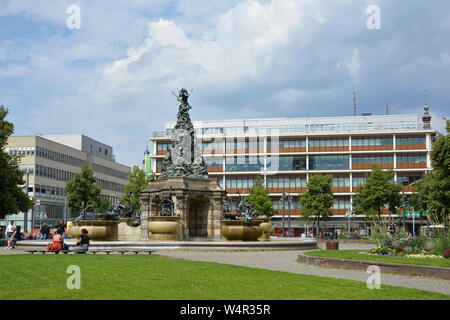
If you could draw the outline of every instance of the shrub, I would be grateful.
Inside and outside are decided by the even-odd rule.
[[[442,231],[438,233],[437,233],[435,238],[433,239],[432,244],[432,253],[435,255],[443,256],[444,252],[450,248],[450,233],[447,231]]]

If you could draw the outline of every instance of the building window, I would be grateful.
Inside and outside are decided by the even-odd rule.
[[[309,170],[345,170],[349,169],[349,155],[328,155],[326,156],[309,156]]]

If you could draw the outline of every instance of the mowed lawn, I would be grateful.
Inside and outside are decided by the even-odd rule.
[[[0,290],[0,299],[159,299],[163,300],[182,299],[248,299],[252,300],[271,299],[442,299],[449,299],[450,296],[425,291],[382,285],[380,290],[369,290],[364,282],[310,276],[214,263],[194,262],[154,255],[61,255],[8,255],[0,256],[0,279],[4,290]],[[67,289],[66,283],[70,274],[66,273],[69,265],[77,265],[81,271],[81,289]]]
[[[371,255],[357,253],[362,250],[320,250],[316,251],[312,251],[305,254],[312,256],[332,258],[351,259],[370,261],[383,262],[387,262],[428,266],[443,267],[450,268],[450,259],[417,258],[398,257]]]

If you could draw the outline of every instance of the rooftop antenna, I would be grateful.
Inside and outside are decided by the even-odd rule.
[[[353,112],[353,116],[356,116],[356,93],[354,87],[352,87],[353,104],[354,107]]]
[[[389,115],[389,103],[386,103],[386,115]]]

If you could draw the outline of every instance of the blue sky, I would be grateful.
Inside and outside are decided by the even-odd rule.
[[[344,116],[353,114],[352,87],[357,91],[358,113],[384,114],[386,102],[390,103],[390,113],[423,113],[424,93],[428,89],[433,128],[444,132],[444,117],[450,117],[450,5],[447,0],[420,1],[296,0],[235,1],[99,0],[0,0],[0,103],[11,109],[9,119],[15,123],[15,135],[81,133],[113,146],[118,161],[130,165],[141,163],[146,143],[152,132],[163,128],[165,122],[175,120],[178,105],[169,92],[185,87],[193,89],[191,117],[195,120],[282,117]],[[366,9],[370,5],[379,5],[381,16],[381,29],[368,30]],[[81,8],[81,29],[67,29],[67,7],[74,4]]]

